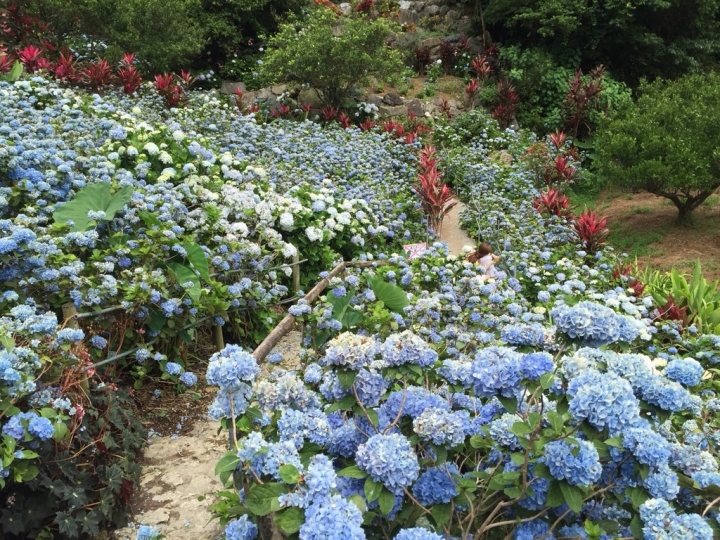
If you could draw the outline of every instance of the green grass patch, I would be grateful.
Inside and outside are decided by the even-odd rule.
[[[647,206],[640,206],[633,209],[632,209],[631,213],[634,214],[646,214],[651,212],[652,211],[651,207]]]
[[[660,256],[664,254],[664,250],[656,245],[664,239],[664,231],[650,230],[637,230],[625,227],[618,223],[615,223],[610,226],[611,231],[607,242],[617,250],[615,251],[627,253],[631,258],[647,256]]]

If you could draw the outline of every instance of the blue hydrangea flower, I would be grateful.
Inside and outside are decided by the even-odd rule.
[[[454,463],[446,463],[438,467],[428,468],[425,472],[424,471],[413,485],[412,492],[419,502],[425,506],[430,506],[434,504],[448,503],[458,494],[457,483],[453,475],[459,475],[459,471],[457,467]]]
[[[552,476],[559,480],[565,480],[572,485],[585,486],[597,482],[602,474],[602,469],[597,451],[591,443],[579,439],[575,445],[563,440],[556,440],[548,443],[544,448],[545,454],[542,460],[548,468]]]
[[[300,528],[299,535],[301,540],[365,540],[366,536],[361,526],[363,520],[361,512],[356,506],[339,495],[335,494],[327,498],[316,499],[305,511],[305,521]]]
[[[394,540],[443,540],[445,537],[441,535],[419,527],[414,527],[416,528],[400,529],[398,533],[394,538]]]
[[[704,371],[702,366],[698,361],[691,358],[684,358],[671,360],[664,369],[664,373],[668,378],[681,384],[689,387],[697,385],[701,380]]]
[[[378,434],[372,436],[358,448],[356,455],[356,462],[359,467],[369,473],[375,482],[382,482],[388,489],[394,493],[401,491],[403,487],[408,487],[418,477],[419,471],[418,458],[406,437],[399,434],[392,434],[386,435]]]
[[[257,526],[249,520],[247,515],[243,515],[237,519],[229,522],[224,531],[226,540],[253,540],[257,537],[258,531]]]
[[[185,371],[179,378],[179,381],[188,387],[192,387],[197,383],[198,379],[194,373]]]
[[[398,366],[406,364],[414,364],[424,367],[433,365],[438,360],[438,354],[421,338],[410,331],[406,330],[398,334],[392,334],[386,339],[381,348],[382,356],[386,366]]]

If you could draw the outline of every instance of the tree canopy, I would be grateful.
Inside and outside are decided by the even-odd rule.
[[[646,191],[670,199],[678,209],[680,223],[686,223],[692,212],[720,186],[720,77],[716,74],[689,75],[670,82],[659,81],[642,87],[641,94],[635,104],[629,104],[613,118],[607,120],[596,133],[595,143],[602,172],[610,182],[628,189]]]

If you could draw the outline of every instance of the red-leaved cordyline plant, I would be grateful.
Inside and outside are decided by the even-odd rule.
[[[376,123],[369,118],[367,118],[367,119],[359,124],[361,131],[368,131],[375,127]]]
[[[245,108],[243,102],[243,97],[244,93],[240,87],[236,87],[234,91],[234,95],[235,103],[239,110],[241,114],[245,114]]]
[[[442,62],[445,75],[448,75],[455,66],[455,62],[457,53],[457,49],[453,43],[448,40],[444,40],[439,44],[438,54]]]
[[[607,217],[602,217],[590,210],[586,210],[574,219],[574,228],[584,245],[586,251],[590,254],[594,254],[604,245],[609,234],[609,230],[607,227]]]
[[[153,85],[158,93],[162,97],[166,107],[171,108],[180,106],[184,101],[185,97],[185,93],[181,86],[176,84],[174,74],[167,74],[160,75],[156,75]]]
[[[578,70],[569,81],[569,88],[564,101],[565,121],[574,138],[587,136],[592,133],[591,113],[602,110],[601,95],[603,90],[604,66],[600,65],[590,72],[590,80],[583,80],[582,71]]]
[[[321,114],[325,122],[329,122],[335,119],[338,113],[338,109],[334,107],[330,106],[326,106],[321,110]]]
[[[533,206],[536,211],[541,214],[550,215],[566,218],[572,218],[572,213],[570,201],[566,195],[555,189],[551,188],[537,196],[533,200]]]
[[[461,35],[456,48],[456,53],[459,55],[469,51],[470,47],[469,38],[465,35]]]
[[[123,54],[123,58],[120,60],[119,65],[123,67],[133,66],[134,65],[136,60],[136,54],[131,52],[127,52]]]
[[[344,129],[348,129],[352,124],[351,120],[350,119],[345,112],[341,112],[338,118],[338,121],[340,124]]]
[[[471,110],[474,109],[477,97],[479,93],[480,89],[479,85],[476,79],[471,79],[467,84],[465,88],[465,96],[467,105]]]
[[[28,45],[21,49],[17,53],[17,58],[23,65],[25,70],[29,73],[34,73],[43,66],[42,50],[33,45]]]
[[[390,120],[385,121],[382,126],[383,130],[387,133],[394,133],[396,130],[399,124],[394,121],[395,120],[390,119]]]
[[[283,103],[279,103],[276,108],[272,110],[271,115],[272,118],[284,118],[289,114],[291,110],[289,106]]]
[[[447,214],[458,202],[447,185],[442,179],[442,173],[438,169],[438,164],[434,146],[427,146],[419,151],[419,171],[417,177],[417,182],[413,187],[414,191],[420,196],[422,206],[427,216],[428,226],[438,236],[444,219]]]
[[[412,144],[416,142],[418,138],[418,134],[417,133],[413,131],[414,132],[408,132],[405,136],[403,141],[407,144]]]
[[[491,67],[489,63],[486,55],[478,55],[472,62],[472,67],[478,79],[483,80],[489,76],[491,72]]]
[[[0,74],[4,74],[9,72],[14,64],[15,60],[11,55],[2,53],[4,54],[0,54]]]
[[[570,156],[560,155],[555,158],[554,163],[546,165],[544,179],[547,186],[567,184],[573,182],[577,171],[571,164]]]
[[[60,80],[69,83],[75,83],[79,81],[81,77],[80,71],[78,69],[77,62],[69,52],[65,51],[61,51],[58,61],[54,68],[53,72],[55,77]]]
[[[142,81],[141,75],[133,65],[124,65],[117,70],[117,75],[121,86],[126,94],[132,94],[140,88]]]
[[[82,81],[89,86],[94,92],[99,93],[104,88],[110,84],[112,73],[112,69],[109,63],[104,59],[100,59],[90,64],[82,69]]]
[[[424,76],[426,68],[431,62],[431,48],[424,46],[420,46],[415,48],[413,52],[416,64],[417,69],[420,76]]]
[[[549,138],[555,150],[558,152],[562,151],[565,144],[567,140],[566,134],[562,131],[557,131],[556,129],[555,133],[549,134]]]
[[[658,308],[658,313],[656,317],[657,320],[676,320],[681,322],[682,327],[687,326],[688,319],[687,308],[678,306],[672,295],[668,295],[665,305]]]
[[[492,112],[493,116],[498,122],[501,128],[506,128],[511,124],[515,117],[517,103],[519,100],[519,96],[513,86],[506,79],[497,84],[498,103]]]
[[[181,75],[180,73],[179,80],[181,85],[186,92],[190,90],[193,84],[194,84],[197,78],[193,77],[190,71],[181,70]]]
[[[356,8],[357,13],[362,13],[369,14],[374,6],[375,0],[362,0],[358,4]]]
[[[448,119],[451,119],[453,115],[452,115],[450,102],[449,102],[447,98],[442,98],[439,108],[440,112]]]

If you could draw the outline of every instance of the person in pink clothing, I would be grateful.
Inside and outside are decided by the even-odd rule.
[[[479,264],[484,270],[486,276],[493,278],[497,277],[498,273],[494,265],[500,260],[500,257],[492,253],[492,249],[489,243],[483,242],[478,246],[476,250],[470,253],[467,258],[468,262]]]

